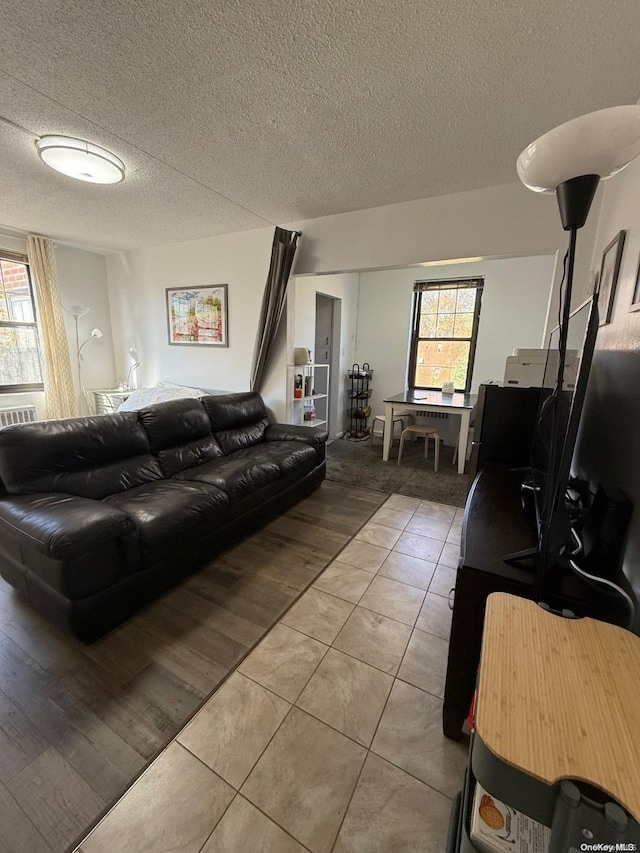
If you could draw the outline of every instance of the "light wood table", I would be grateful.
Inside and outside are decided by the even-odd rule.
[[[563,778],[586,781],[605,791],[640,823],[640,638],[616,626],[591,619],[566,619],[547,612],[533,602],[503,593],[495,593],[488,597],[478,692],[476,730],[485,745],[501,760],[551,786]]]
[[[393,430],[386,427],[389,424],[393,425],[394,412],[399,411],[420,410],[429,412],[460,415],[461,423],[458,444],[458,460],[457,465],[458,473],[463,474],[466,460],[467,444],[471,413],[477,401],[477,396],[463,393],[444,394],[440,391],[407,390],[403,393],[384,399],[386,422],[383,437],[383,461],[388,461],[393,438]]]

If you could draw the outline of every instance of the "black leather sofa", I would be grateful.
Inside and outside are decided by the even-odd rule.
[[[250,392],[165,402],[138,411],[10,426],[0,430],[0,573],[40,611],[87,643],[94,640],[131,615],[134,611],[201,565],[239,535],[271,518],[319,485],[325,476],[326,431],[270,423],[260,394]]]

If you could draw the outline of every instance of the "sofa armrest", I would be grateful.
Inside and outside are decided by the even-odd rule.
[[[298,425],[272,423],[267,428],[264,435],[265,441],[278,441],[289,440],[303,442],[311,445],[316,448],[325,444],[328,438],[328,432],[320,427],[306,427]]]
[[[116,508],[93,499],[57,493],[53,494],[16,495],[0,497],[0,528],[20,542],[54,559],[65,560],[92,550],[110,540],[135,533],[135,524],[127,514]]]

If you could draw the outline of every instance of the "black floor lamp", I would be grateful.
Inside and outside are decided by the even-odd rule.
[[[566,351],[566,338],[571,302],[577,231],[586,223],[591,205],[599,182],[615,175],[640,154],[640,105],[624,105],[601,110],[576,118],[549,131],[526,147],[517,160],[518,175],[525,186],[536,192],[556,193],[563,229],[571,232],[566,269],[566,279],[560,327],[558,382],[562,381]]]
[[[527,146],[517,160],[517,170],[521,181],[530,189],[537,192],[556,193],[563,229],[570,232],[570,236],[563,279],[564,291],[561,285],[557,385],[549,401],[547,413],[551,412],[549,471],[554,472],[558,458],[561,424],[555,413],[563,386],[574,271],[577,233],[585,224],[599,182],[615,175],[640,154],[640,105],[624,105],[600,110],[574,119],[551,130]],[[542,531],[554,511],[555,502],[562,499],[556,482],[543,510]],[[630,604],[630,599],[622,589],[615,588]],[[586,576],[577,566],[571,563],[574,570]],[[539,539],[538,549],[545,553]]]

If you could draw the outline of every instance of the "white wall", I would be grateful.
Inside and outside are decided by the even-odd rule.
[[[542,348],[547,309],[555,265],[555,257],[547,255],[516,259],[508,259],[485,262],[477,265],[477,271],[473,275],[483,275],[485,280],[474,370],[472,380],[472,393],[477,393],[478,385],[487,380],[503,380],[505,361],[515,348]],[[459,268],[454,275],[464,275],[464,270]]]
[[[287,226],[301,230],[303,234],[294,268],[295,273],[357,271],[435,261],[475,258],[519,257],[530,255],[564,254],[569,240],[561,226],[555,196],[532,193],[519,182],[454,194],[296,222]],[[602,192],[598,189],[588,224],[581,230],[575,271],[576,293],[585,293],[589,280],[589,264]],[[553,300],[548,311],[551,328],[556,325],[557,303]],[[562,273],[558,264],[554,286],[555,293]]]
[[[96,327],[103,332],[102,338],[90,340],[82,349],[82,378],[85,389],[112,388],[116,386],[118,379],[126,379],[126,373],[116,376],[111,319],[107,282],[105,256],[94,253],[60,245],[56,249],[60,295],[64,306],[76,304],[89,308],[89,312],[78,320],[79,340],[81,345]],[[74,387],[78,393],[78,382],[75,337],[75,324],[73,316],[64,311],[65,325],[70,346],[70,355]]]
[[[503,379],[506,358],[515,347],[537,348],[541,346],[555,262],[554,256],[542,256],[430,267],[418,267],[361,273],[358,316],[356,358],[358,362],[368,361],[374,370],[372,406],[375,414],[384,412],[383,397],[399,393],[406,387],[409,352],[413,287],[415,281],[483,277],[484,285],[474,371],[471,391],[476,394],[480,382]],[[451,430],[442,429],[444,440],[449,441],[456,437],[457,419]]]
[[[295,346],[305,347],[314,350],[315,344],[316,309],[316,293],[341,299],[339,368],[332,378],[332,394],[335,403],[331,420],[331,432],[332,438],[344,430],[344,416],[345,400],[344,387],[346,372],[355,360],[357,315],[358,309],[358,274],[352,274],[313,276],[296,276],[292,281],[293,300],[289,306],[294,325],[293,341]]]
[[[56,255],[60,296],[63,305],[80,304],[90,309],[89,313],[79,320],[79,334],[81,343],[88,336],[93,328],[98,327],[103,333],[102,339],[90,341],[84,349],[83,376],[85,388],[113,387],[116,380],[110,311],[108,296],[105,260],[103,255],[57,244]],[[0,394],[0,406],[5,407],[35,404],[39,418],[46,418],[44,394],[40,392],[27,392],[18,394]],[[74,386],[77,396],[78,390],[74,320],[72,316],[64,312]],[[26,239],[0,234],[0,247],[27,255]]]
[[[117,356],[121,371],[127,362],[127,349],[133,345],[139,357],[138,386],[152,385],[160,381],[169,381],[206,389],[244,391],[249,389],[250,371],[262,298],[270,261],[273,228],[259,230],[137,250],[110,256],[106,261]],[[229,348],[168,345],[165,288],[201,286],[222,283],[228,284]],[[283,399],[284,385],[284,379],[272,391]]]
[[[258,315],[269,262],[272,228],[132,251],[107,258],[107,266],[117,362],[120,372],[127,366],[126,348],[133,345],[140,357],[139,384],[151,384],[162,379],[216,389],[243,390],[247,389]],[[303,234],[293,269],[294,275],[356,271],[449,259],[540,255],[566,251],[567,237],[562,230],[554,198],[531,193],[518,183],[308,220],[288,226],[301,229]],[[167,346],[164,294],[165,287],[227,282],[229,286],[230,348],[204,351],[196,347]],[[271,370],[262,392],[277,417],[287,416],[284,402],[287,391],[286,364],[292,340],[290,330],[279,340]],[[593,238],[599,200],[597,195],[592,216],[582,233],[576,273],[576,287],[586,288],[589,274],[588,249]],[[550,306],[551,325],[555,325],[555,305]]]

